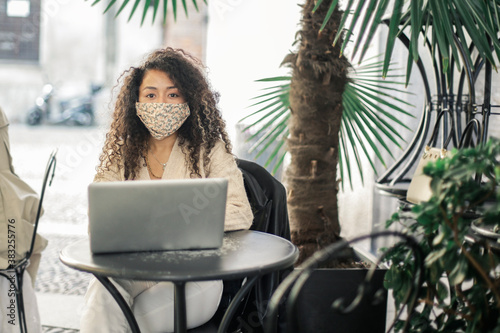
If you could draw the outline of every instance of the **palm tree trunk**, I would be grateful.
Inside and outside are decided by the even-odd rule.
[[[318,33],[331,1],[324,1],[313,15],[315,0],[307,0],[303,7],[302,28],[299,32],[299,48],[297,53],[289,54],[283,62],[292,66],[292,75],[290,95],[291,120],[289,125],[290,135],[288,141],[288,150],[291,155],[291,163],[286,172],[285,181],[289,192],[288,205],[291,226],[292,240],[300,249],[299,263],[316,251],[340,239],[340,230],[337,201],[338,186],[337,173],[339,134],[342,111],[342,96],[347,80],[347,74],[350,64],[344,56],[340,57],[340,46],[331,46],[340,21],[341,12],[336,8],[332,18],[322,33]],[[341,45],[343,40],[339,40],[336,45]]]

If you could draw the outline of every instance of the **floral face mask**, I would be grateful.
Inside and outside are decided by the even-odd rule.
[[[138,116],[155,139],[161,140],[171,135],[176,132],[190,115],[189,107],[187,103],[178,104],[164,103],[136,103],[136,108]]]

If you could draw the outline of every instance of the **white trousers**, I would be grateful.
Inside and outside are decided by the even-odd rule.
[[[170,282],[136,281],[132,280],[110,279],[132,309],[140,329],[143,333],[159,333],[174,332],[174,285]],[[131,332],[128,322],[113,297],[98,280],[92,278],[85,296],[84,305],[80,326],[80,333],[127,333]],[[217,310],[222,294],[222,281],[204,281],[202,282],[188,282],[185,287],[186,291],[187,325],[188,329],[202,325],[210,320]]]

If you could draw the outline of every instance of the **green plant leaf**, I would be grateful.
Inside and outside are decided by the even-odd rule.
[[[177,18],[177,0],[172,0],[172,8],[174,19],[175,22]]]
[[[351,188],[353,187],[352,181],[350,164],[350,160],[344,136],[340,136],[339,141],[340,141],[339,146],[339,165],[341,181],[341,188],[344,189],[344,180],[346,179],[344,176],[344,172],[347,171],[347,178],[349,181]],[[342,128],[346,127],[344,123],[341,124]]]
[[[341,129],[340,138],[343,144],[342,149],[342,157],[346,164],[349,182],[352,189],[353,186],[352,181],[352,177],[350,165],[350,156],[349,152],[352,151],[353,152],[355,161],[358,167],[358,170],[360,173],[361,180],[363,181],[363,176],[361,170],[361,163],[357,147],[359,145],[368,157],[368,160],[374,169],[374,165],[368,154],[365,146],[363,142],[361,141],[352,121],[343,121]],[[352,119],[352,117],[346,114],[346,119]],[[357,140],[354,140],[356,136]],[[351,150],[348,149],[349,146]],[[343,171],[341,174],[343,175]],[[343,183],[343,177],[342,180]]]
[[[272,160],[276,161],[274,167],[271,172],[274,176],[276,174],[282,165],[287,154],[285,148],[285,140],[281,140],[277,146],[276,145],[275,151],[276,153],[273,152],[272,156],[278,156]],[[268,160],[271,162],[271,159]],[[288,137],[288,132],[287,135]]]
[[[274,105],[278,105],[276,107],[270,110],[264,109],[266,108],[261,109],[261,111],[268,111],[265,115],[258,119],[254,122],[243,129],[245,130],[249,129],[258,125],[265,121],[266,119],[271,118],[259,131],[262,131],[271,126],[274,122],[278,120],[283,116],[285,116],[285,113],[289,112],[288,109],[284,108],[283,107],[279,102],[275,102],[271,104],[270,105],[270,106]],[[253,137],[250,137],[249,140],[253,139]]]
[[[110,1],[110,2],[104,11],[105,14],[114,4],[115,4],[116,0],[114,0]],[[92,5],[92,6],[98,3],[99,1],[100,3],[100,0],[96,0]]]
[[[365,93],[362,91],[368,91],[372,92],[375,96],[379,95],[388,99],[386,100],[378,97],[376,97],[379,101],[381,103],[385,105],[395,109],[399,112],[409,117],[414,118],[416,117],[414,115],[395,105],[391,103],[387,104],[386,103],[387,100],[393,100],[406,105],[413,108],[415,106],[408,102],[383,91],[386,89],[393,93],[398,92],[404,93],[408,95],[413,95],[407,91],[381,86],[376,87],[379,89],[372,88],[371,86],[356,82],[354,82],[352,86],[359,88],[358,90],[363,94]],[[398,121],[395,116],[391,115],[389,116],[395,118],[392,120]],[[398,122],[403,126],[407,126],[401,121]],[[382,80],[378,83],[384,83]],[[388,114],[388,118],[390,113],[385,112]]]
[[[160,2],[160,0],[157,0],[155,1],[154,2],[153,14],[152,23],[154,23],[156,18]]]
[[[448,286],[441,281],[437,281],[436,285],[437,297],[439,301],[440,302],[444,302],[447,298],[449,295]]]
[[[365,15],[363,20],[361,24],[360,31],[365,31],[367,27],[371,17],[371,15],[374,11],[376,4],[377,6],[378,0],[370,0],[370,2],[365,12]],[[353,53],[352,57],[354,58],[355,57],[357,52],[360,48],[360,45],[363,39],[364,34],[360,33],[357,39],[353,48]],[[364,1],[360,1],[362,2],[358,2],[358,7],[363,7],[364,3]],[[354,26],[352,26],[350,30],[354,30]]]
[[[124,1],[122,5],[119,9],[115,15],[115,17],[119,17],[117,16],[122,12],[125,7],[129,2],[129,0],[124,0]]]
[[[420,33],[422,29],[422,24],[423,10],[422,12],[423,4],[423,0],[413,0],[410,4],[410,16],[411,34],[409,51],[409,55],[415,62],[419,60],[418,45],[418,41]]]
[[[340,54],[341,55],[343,54],[346,46],[350,41],[350,37],[352,33],[352,31],[358,20],[359,16],[364,4],[364,2],[360,2],[362,3],[358,3],[358,5],[352,16],[351,25],[350,29],[348,29],[344,37],[344,40],[341,47]],[[353,4],[354,4],[354,0],[349,0],[349,2],[346,8],[346,11],[350,11]],[[341,35],[337,34],[333,44],[334,45],[337,43],[338,39]],[[342,19],[347,19],[347,15],[343,15]],[[341,22],[340,25],[344,25],[344,22]]]
[[[341,21],[339,25],[339,27],[343,27],[345,24],[347,20],[348,16],[346,15],[342,15]],[[353,3],[353,0],[349,0],[349,2],[345,11],[346,13],[350,13],[350,9]],[[335,46],[338,40],[342,35],[343,34],[337,33],[332,44],[333,45]],[[349,40],[346,38],[341,48],[341,50],[343,50],[343,46],[345,46],[346,40]],[[342,55],[342,52],[339,54]],[[326,23],[326,18],[325,21]]]
[[[145,20],[147,13],[151,10],[153,11],[152,18],[152,23],[154,23],[156,19],[158,12],[159,7],[161,0],[135,0],[130,14],[127,21],[130,21],[137,11],[137,8],[143,3],[142,9],[143,7],[141,18],[141,27]],[[171,1],[172,3],[172,10],[175,22],[177,18],[177,0],[163,0],[162,15],[163,13],[163,22],[165,25],[168,11],[168,2]],[[123,10],[128,4],[131,0],[123,0],[123,2],[116,13],[115,17],[119,16]],[[186,0],[181,0],[183,9],[187,18],[189,13],[187,2]],[[109,11],[109,9],[117,4],[117,0],[111,0],[106,7],[104,11],[105,13]],[[192,0],[193,6],[196,11],[199,12],[199,8],[197,0]],[[93,0],[92,7],[101,1],[102,0]],[[206,0],[202,1],[207,4]]]
[[[408,87],[411,73],[412,71],[414,61],[413,60],[412,56],[414,47],[412,43],[409,46],[409,52],[407,62],[406,79],[405,83],[405,87]]]
[[[438,53],[441,60],[440,67],[450,83],[452,68],[448,67],[453,58],[456,68],[461,69],[461,60],[455,40],[455,33],[463,44],[471,40],[477,49],[481,58],[485,59],[493,65],[496,70],[496,65],[492,50],[496,52],[496,58],[500,60],[500,43],[498,36],[500,25],[499,2],[495,0],[419,0],[405,1],[409,4],[403,16],[404,0],[387,1],[379,0],[377,1],[359,1],[354,12],[345,11],[343,15],[360,15],[358,9],[368,4],[369,10],[365,11],[363,19],[353,18],[348,29],[341,24],[337,36],[343,32],[349,37],[357,26],[361,26],[354,45],[353,57],[358,55],[358,51],[361,50],[359,60],[363,59],[379,25],[383,22],[382,19],[390,5],[391,17],[385,22],[389,22],[389,30],[386,44],[385,61],[385,70],[389,69],[389,62],[394,49],[394,42],[407,26],[410,30],[409,41],[409,50],[406,79],[408,83],[414,61],[419,60],[419,40],[429,38],[433,60]],[[470,61],[470,53],[466,45],[463,49],[466,57]],[[341,22],[346,22],[343,17]],[[491,41],[493,48],[489,45]]]
[[[465,28],[475,46],[483,58],[485,58],[493,64],[495,63],[490,50],[490,47],[487,41],[484,37],[485,36],[484,31],[482,31],[478,28],[477,24],[481,24],[481,22],[477,22],[476,18],[479,16],[475,11],[471,3],[467,1],[453,0],[453,2],[457,10],[459,17],[461,18]],[[494,37],[493,41],[496,41],[496,37]]]
[[[141,26],[143,25],[146,15],[150,6],[151,0],[144,0],[144,8],[142,17],[141,22]]]
[[[401,22],[402,10],[403,10],[404,0],[395,0],[393,7],[393,13],[390,20],[389,27],[389,32],[387,37],[385,57],[384,61],[384,65],[382,73],[382,77],[386,77],[388,70],[389,65],[397,36],[399,33],[399,26]]]
[[[385,165],[383,158],[377,146],[371,138],[366,129],[368,127],[373,133],[373,127],[367,122],[362,117],[363,113],[354,111],[359,110],[356,105],[357,100],[355,96],[350,94],[346,94],[343,96],[344,112],[348,118],[347,125],[353,127],[353,132],[357,138],[357,141],[365,153],[365,155],[368,159],[374,170],[376,169],[373,163],[365,146],[364,142],[366,142],[370,145],[372,149],[383,165]],[[365,140],[361,139],[361,135],[359,135],[357,129],[361,132],[364,139]],[[352,147],[356,147],[356,144],[353,140]],[[341,132],[341,136],[345,133]]]
[[[454,16],[454,19],[456,23],[455,26],[456,35],[458,38],[458,42],[463,43],[461,44],[465,47],[462,48],[465,54],[465,59],[462,60],[472,66],[473,66],[473,63],[470,50],[467,46],[467,38],[465,35],[461,18],[456,11],[453,12]],[[462,56],[462,53],[459,54]]]
[[[358,93],[363,96],[362,100],[366,103],[370,105],[375,109],[388,118],[394,122],[408,129],[410,128],[402,121],[395,116],[388,112],[383,109],[378,103],[388,109],[393,110],[399,115],[405,115],[412,118],[416,118],[412,114],[408,112],[404,109],[394,104],[389,102],[389,100],[393,99],[403,104],[413,107],[413,105],[400,100],[388,94],[381,92],[382,88],[377,91],[376,90],[362,84],[356,84],[352,87],[358,87],[362,89],[357,89]],[[374,93],[378,93],[382,98],[374,94],[368,93],[368,91],[372,91]],[[376,102],[375,104],[372,100]]]
[[[135,0],[135,2],[132,8],[132,10],[128,19],[129,22],[132,18],[137,8],[141,1],[142,0]]]
[[[440,5],[441,1],[429,1],[430,6],[435,18],[439,17],[439,19],[433,19],[433,26],[432,35],[433,45],[437,44],[439,48],[439,52],[441,56],[442,66],[442,72],[445,73],[448,71],[448,67],[450,59],[449,50],[449,46],[450,44],[446,34],[446,33],[450,27],[444,24],[450,21],[442,22],[440,15],[444,15],[444,19],[448,19],[447,13],[440,13],[439,9],[441,9]],[[435,47],[433,47],[434,53],[435,51]]]
[[[182,0],[182,4],[186,17],[188,17],[188,12],[187,7],[186,0]]]
[[[498,5],[496,1],[494,2],[492,2],[491,5],[493,8],[494,15],[495,19],[494,18],[495,24],[492,25],[497,29],[500,27],[500,18]]]
[[[494,45],[498,46],[498,42],[499,43],[497,34],[499,27],[495,27],[497,31],[493,31],[490,26],[486,23],[493,20],[483,17],[488,12],[483,9],[477,6],[478,1],[472,2],[469,0],[465,0],[466,3],[468,3],[475,20],[480,31],[486,32]],[[485,50],[484,55],[494,66],[494,61],[489,44],[485,38],[481,38],[481,40],[485,45]]]
[[[323,2],[323,0],[319,0],[317,1],[316,2],[314,9],[313,7],[312,13],[314,14],[319,7]]]
[[[377,29],[378,25],[382,22],[382,18],[389,3],[389,1],[387,0],[379,0],[377,8],[374,14],[374,17],[371,25],[360,56],[360,61],[363,59],[367,51],[369,46],[371,43]]]
[[[333,13],[336,6],[337,6],[338,0],[334,0],[330,5],[329,9],[321,26],[318,32],[319,34],[323,31],[331,17]],[[317,4],[313,10],[313,15],[317,9],[322,2],[322,0],[320,2],[319,0]]]
[[[394,128],[380,118],[373,115],[369,107],[361,105],[364,104],[361,102],[351,106],[354,108],[362,108],[366,110],[366,112],[358,112],[358,119],[364,123],[363,127],[367,128],[393,158],[392,152],[380,135],[379,131],[386,136],[398,146],[401,147],[398,142],[390,133],[387,129],[388,129],[395,133],[402,139]],[[378,149],[374,152],[378,153]]]
[[[247,141],[250,141],[256,137],[262,137],[250,148],[249,152],[252,152],[260,146],[264,142],[270,141],[259,153],[258,156],[260,156],[266,149],[278,136],[285,131],[287,127],[287,123],[289,119],[289,113],[287,113],[287,110],[282,110],[282,112],[274,114],[274,116],[262,127],[253,135],[248,138]],[[273,126],[270,128],[268,127]],[[267,139],[272,138],[269,140]]]
[[[449,279],[450,285],[454,286],[459,284],[463,282],[465,280],[467,273],[468,266],[466,261],[462,256],[456,264],[454,268],[449,274]]]
[[[426,266],[431,266],[435,262],[445,255],[446,251],[446,248],[441,248],[438,250],[436,250],[430,253],[429,254],[425,259],[425,262]]]
[[[163,24],[166,24],[166,20],[168,11],[168,0],[164,0],[163,3]]]

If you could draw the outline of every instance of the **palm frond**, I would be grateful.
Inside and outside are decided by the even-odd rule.
[[[395,84],[403,86],[406,83],[395,80],[381,80],[380,76],[384,65],[383,61],[375,60],[357,67],[350,75],[350,80],[343,94],[343,109],[341,129],[339,135],[339,171],[342,181],[342,188],[346,180],[352,186],[352,180],[351,165],[356,165],[363,183],[362,157],[365,156],[372,168],[376,172],[375,164],[371,156],[373,152],[377,159],[385,166],[382,149],[392,156],[392,151],[388,142],[399,147],[404,140],[398,127],[410,130],[400,118],[414,116],[406,109],[413,106],[403,100],[394,96],[394,92],[409,94],[407,91],[395,88]],[[257,80],[266,83],[273,83],[273,85],[260,89],[263,93],[253,98],[250,108],[258,108],[249,115],[241,119],[240,122],[256,118],[251,124],[244,127],[243,131],[252,131],[247,141],[255,142],[250,151],[258,151],[259,156],[266,152],[271,152],[264,166],[274,165],[272,172],[276,172],[283,162],[286,151],[284,143],[289,134],[287,123],[290,116],[289,99],[291,76],[282,76]],[[385,93],[389,88],[392,93]]]
[[[390,62],[390,54],[392,54],[397,36],[399,33],[399,27],[401,23],[402,12],[403,10],[404,0],[395,0],[393,14],[390,20],[389,27],[389,32],[387,38],[384,65],[382,76],[386,77],[388,71],[388,67]]]
[[[394,50],[395,41],[406,28],[410,29],[408,36],[410,41],[408,59],[408,67],[412,66],[413,62],[418,60],[423,46],[419,42],[419,38],[429,38],[433,55],[440,55],[442,72],[448,74],[452,70],[449,65],[453,58],[458,70],[462,69],[457,42],[464,44],[465,56],[470,60],[470,52],[466,43],[471,42],[477,50],[481,58],[487,60],[496,69],[496,61],[500,60],[500,44],[498,37],[500,30],[500,0],[413,0],[409,1],[399,0],[371,0],[369,1],[359,1],[354,9],[344,11],[335,40],[342,34],[348,37],[354,35],[354,30],[359,28],[355,41],[345,38],[344,43],[354,42],[353,59],[360,51],[359,60],[363,60],[379,26],[385,22],[389,22],[389,30],[386,43],[383,77],[387,74],[388,67]],[[327,24],[331,17],[325,16],[323,25]],[[315,10],[324,2],[318,1]],[[407,74],[407,83],[411,72],[409,68]],[[362,11],[364,14],[363,19],[359,19]],[[336,0],[330,5],[338,5]],[[352,16],[350,20],[345,18]]]
[[[135,14],[142,3],[142,8],[141,27],[145,20],[146,16],[149,11],[152,11],[152,23],[154,23],[157,16],[160,3],[162,0],[135,0],[128,18],[129,22]],[[172,5],[172,11],[175,22],[177,18],[177,0],[163,0],[163,8],[162,15],[163,13],[163,23],[165,23],[167,18],[168,10],[168,2],[170,1]],[[118,16],[130,2],[130,0],[122,0],[121,4],[115,16]],[[110,0],[105,9],[104,13],[108,12],[112,7],[119,2],[116,0]],[[186,17],[188,17],[188,5],[186,0],[180,0]],[[200,0],[192,0],[193,6],[198,13],[199,9],[199,4]],[[93,6],[101,2],[103,0],[94,0],[91,6]],[[206,0],[203,0],[203,4],[207,4]]]
[[[344,190],[344,170],[348,171],[347,172],[347,178],[349,181],[350,187],[353,188],[351,169],[351,163],[350,156],[353,156],[358,167],[358,170],[362,170],[361,167],[361,159],[358,152],[358,146],[354,137],[357,133],[350,123],[347,121],[342,121],[340,131],[345,135],[339,135],[339,168],[339,172],[341,176],[341,185]],[[364,173],[360,172],[361,181],[364,182],[363,174]],[[371,158],[368,162],[372,163]],[[364,145],[360,146],[365,149]],[[345,163],[345,170],[344,167],[344,161]]]
[[[290,116],[289,107],[289,96],[291,76],[281,76],[257,80],[257,82],[272,83],[280,83],[277,85],[263,88],[264,93],[253,98],[256,102],[250,105],[250,108],[259,106],[260,108],[238,121],[241,123],[247,119],[256,118],[253,123],[244,127],[241,131],[248,132],[254,129],[254,132],[248,134],[247,142],[256,142],[249,148],[249,153],[258,151],[257,155],[253,157],[256,159],[263,154],[270,151],[270,153],[264,165],[267,168],[272,165],[272,173],[274,174],[278,171],[284,160],[286,154],[285,145],[285,141],[288,136],[288,120]]]

